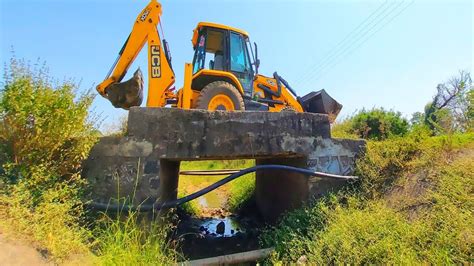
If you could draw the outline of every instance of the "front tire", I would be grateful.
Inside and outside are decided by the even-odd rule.
[[[211,111],[221,110],[222,111],[228,111],[245,110],[244,102],[242,96],[238,90],[231,84],[227,82],[223,81],[215,81],[207,85],[201,90],[200,95],[197,101],[196,108],[199,109],[203,109]]]

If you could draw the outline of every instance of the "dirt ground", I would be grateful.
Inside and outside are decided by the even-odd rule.
[[[4,266],[19,265],[37,265],[41,266],[46,265],[55,265],[47,261],[41,254],[38,250],[28,244],[22,243],[9,239],[0,232],[0,265]]]

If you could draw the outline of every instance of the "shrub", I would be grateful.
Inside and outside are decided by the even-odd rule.
[[[467,114],[468,128],[467,132],[473,132],[474,130],[474,89],[472,89],[468,92],[467,96],[468,102]]]
[[[361,138],[352,130],[352,122],[350,118],[346,118],[340,122],[337,122],[331,125],[331,137],[336,138],[357,139]]]
[[[88,119],[88,110],[94,97],[89,91],[76,98],[77,86],[69,80],[56,85],[50,80],[44,67],[34,70],[23,62],[12,58],[10,66],[5,75],[5,83],[0,95],[0,143],[2,164],[6,175],[14,182],[22,177],[28,179],[34,166],[46,166],[53,177],[69,177],[76,172],[96,138],[92,123]],[[54,182],[58,180],[48,180]]]
[[[357,134],[360,137],[366,139],[373,139],[380,140],[385,139],[391,136],[404,136],[408,131],[409,125],[407,120],[401,117],[401,112],[387,111],[382,108],[375,108],[368,111],[364,109],[351,118],[351,133]]]
[[[72,262],[67,260],[73,255],[81,254],[79,263],[107,265],[143,264],[168,264],[177,259],[165,243],[166,229],[155,224],[148,228],[138,220],[136,213],[129,213],[127,217],[118,216],[117,220],[106,218],[86,224],[81,197],[86,187],[85,181],[79,176],[80,165],[99,135],[94,128],[88,112],[94,96],[89,92],[77,96],[77,85],[70,81],[60,82],[51,82],[44,67],[33,69],[23,62],[13,59],[5,74],[5,83],[0,93],[0,171],[0,227],[3,234],[26,240],[42,250],[46,250],[49,257],[54,263]],[[100,257],[91,256],[91,249]]]
[[[0,168],[0,179],[3,184],[0,196],[0,206],[1,225],[11,232],[32,240],[49,251],[53,258],[62,259],[73,253],[87,250],[85,243],[88,237],[87,232],[79,226],[79,220],[82,214],[82,206],[80,198],[85,182],[80,178],[79,171],[81,162],[87,155],[97,136],[89,117],[88,110],[94,97],[89,91],[76,98],[77,86],[73,81],[54,82],[50,79],[45,67],[33,68],[24,62],[13,58],[5,72],[4,85],[0,92]]]

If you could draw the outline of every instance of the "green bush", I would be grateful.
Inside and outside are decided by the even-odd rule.
[[[0,94],[0,231],[8,237],[25,240],[39,249],[47,251],[48,259],[55,263],[71,263],[71,257],[79,258],[79,264],[119,265],[131,264],[168,264],[177,258],[165,243],[167,228],[154,225],[148,227],[138,219],[136,213],[130,213],[125,218],[121,216],[115,220],[99,214],[92,218],[85,215],[81,196],[87,187],[85,182],[80,176],[80,166],[100,133],[94,128],[88,111],[94,96],[89,92],[77,96],[77,87],[72,81],[52,82],[44,67],[33,69],[23,62],[13,59],[4,76],[5,83]]]
[[[389,111],[385,110],[382,108],[374,108],[368,111],[364,109],[351,118],[351,133],[355,133],[360,137],[366,139],[373,139],[380,140],[385,139],[391,136],[403,136],[408,132],[409,126],[408,121],[401,117],[401,112]]]
[[[331,125],[331,137],[336,138],[357,139],[361,137],[355,133],[352,129],[352,122],[350,118],[347,118],[340,122],[337,122]]]
[[[0,179],[1,184],[0,205],[1,226],[10,232],[34,242],[49,251],[53,258],[60,260],[74,253],[87,251],[88,232],[78,225],[83,212],[80,197],[85,185],[79,174],[80,164],[87,155],[97,136],[89,117],[88,110],[94,97],[89,91],[76,98],[77,87],[72,81],[56,82],[51,80],[44,67],[33,69],[24,62],[13,58],[5,73],[4,84],[0,92]]]
[[[5,83],[0,95],[0,142],[1,162],[5,172],[3,176],[8,176],[13,183],[20,178],[28,179],[31,175],[33,168],[37,166],[42,166],[48,169],[53,179],[68,177],[76,173],[82,161],[86,157],[89,150],[96,139],[97,135],[89,118],[88,110],[93,100],[93,93],[87,92],[76,98],[77,87],[73,82],[67,81],[60,83],[51,81],[47,74],[45,68],[34,70],[23,62],[13,59],[5,75]],[[45,177],[44,182],[54,183],[59,180],[49,180]]]

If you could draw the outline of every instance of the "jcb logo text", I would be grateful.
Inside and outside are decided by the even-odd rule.
[[[151,48],[150,55],[151,53],[151,58],[150,62],[151,66],[151,77],[154,78],[160,78],[161,76],[161,66],[160,49],[159,45],[152,45]]]

